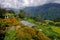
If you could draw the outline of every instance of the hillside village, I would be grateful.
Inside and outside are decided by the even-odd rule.
[[[31,17],[30,14],[25,13],[25,11],[24,10],[20,10],[20,13],[17,15],[15,14],[13,10],[9,10],[7,11],[4,9],[0,9],[0,33],[1,31],[0,36],[0,40],[60,40],[60,22],[58,22],[56,18],[56,20],[49,20],[45,19],[44,21],[44,19],[40,19],[40,15],[38,14],[34,16],[36,17]],[[5,11],[4,12],[4,10],[5,10]],[[2,13],[2,14],[1,15],[1,13]],[[27,16],[26,17],[26,15],[27,15]]]

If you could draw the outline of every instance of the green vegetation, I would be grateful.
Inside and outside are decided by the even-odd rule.
[[[60,34],[60,27],[51,27],[54,31]]]
[[[4,40],[15,40],[16,39],[15,34],[16,36],[16,31],[14,30],[15,31],[11,30],[7,30],[7,32],[6,32]]]
[[[6,10],[1,8],[0,9],[0,18],[4,18],[4,13],[6,13]]]
[[[59,19],[57,19],[52,21],[53,20],[41,19],[41,17],[39,13],[34,15],[34,17],[33,17],[29,13],[28,14],[24,10],[21,10],[20,13],[16,15],[13,10],[9,10],[9,11],[3,11],[4,9],[0,9],[0,13],[3,13],[0,15],[1,16],[1,18],[0,18],[0,31],[1,33],[0,34],[2,37],[1,37],[1,40],[60,40],[60,22],[59,22]],[[35,24],[35,27],[33,27],[33,28],[29,27],[29,26],[25,25],[20,22],[21,20],[24,20],[29,22]],[[2,17],[7,16],[6,18],[3,19]],[[1,34],[3,34],[2,36]],[[4,14],[4,13],[6,13]],[[19,16],[17,17],[17,16]],[[3,35],[5,35],[3,36]]]

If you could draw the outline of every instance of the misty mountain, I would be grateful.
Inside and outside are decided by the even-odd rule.
[[[31,13],[31,15],[34,15],[38,13],[41,15],[41,18],[52,19],[59,17],[60,19],[60,4],[54,3],[48,3],[50,4],[46,4],[41,6],[31,7],[27,7],[23,9],[28,13]]]

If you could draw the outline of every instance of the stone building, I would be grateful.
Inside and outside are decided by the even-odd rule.
[[[10,18],[14,17],[14,14],[10,13],[5,13],[4,17],[6,18]]]

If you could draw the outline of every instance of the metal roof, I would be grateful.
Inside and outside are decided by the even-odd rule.
[[[32,27],[36,25],[29,22],[23,20],[22,22],[21,20],[21,23],[30,27]]]

